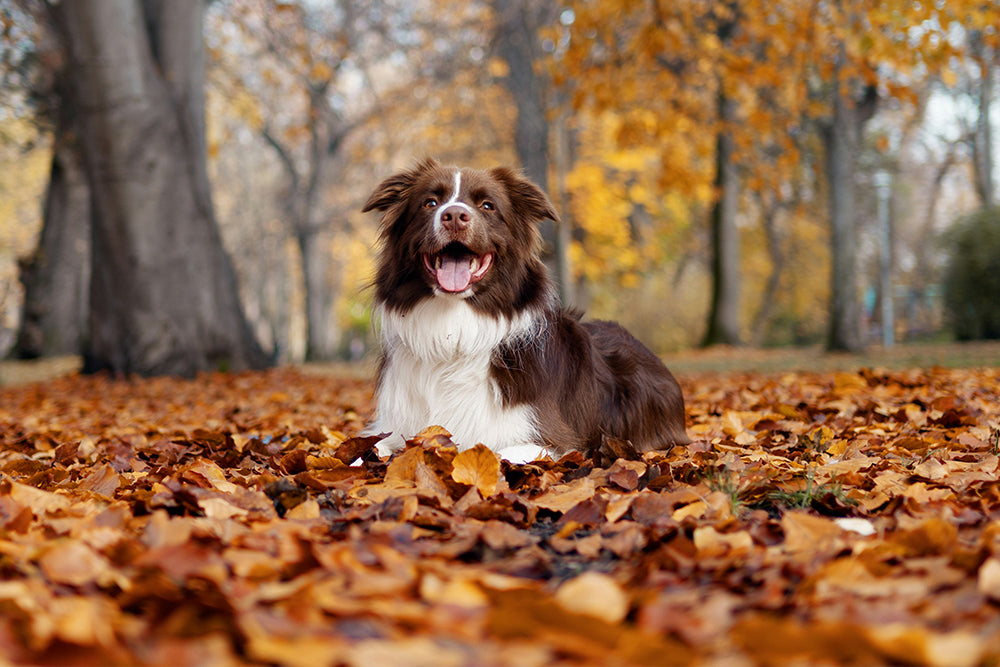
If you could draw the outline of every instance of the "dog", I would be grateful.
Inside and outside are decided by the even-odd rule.
[[[540,222],[559,218],[544,191],[513,169],[501,167],[485,170],[444,166],[429,158],[412,168],[387,178],[371,193],[362,211],[381,211],[374,300],[382,352],[377,374],[375,418],[369,432],[393,434],[378,444],[382,453],[391,452],[428,425],[443,426],[461,450],[482,443],[507,460],[521,464],[545,453],[557,458],[573,450],[592,456],[607,438],[630,443],[639,453],[688,444],[682,388],[659,359],[618,324],[604,321],[581,322],[581,313],[561,308],[556,289],[540,257]]]

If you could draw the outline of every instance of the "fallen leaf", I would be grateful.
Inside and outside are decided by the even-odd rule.
[[[802,512],[789,512],[782,517],[781,525],[785,538],[781,548],[785,551],[795,553],[820,552],[837,548],[841,542],[842,536],[842,529],[830,519],[815,516]]]
[[[417,465],[424,462],[425,455],[423,449],[419,447],[409,447],[400,453],[396,454],[390,461],[385,474],[385,482],[414,482],[415,478]]]
[[[109,464],[105,464],[95,469],[80,482],[79,488],[91,491],[107,497],[112,497],[120,485],[120,481],[118,473]]]
[[[510,465],[476,447],[461,454],[445,430],[431,426],[386,460],[378,459],[363,431],[372,409],[372,382],[310,375],[291,369],[200,376],[196,381],[77,375],[0,391],[0,664],[240,665],[245,664],[403,664],[578,665],[866,664],[987,665],[1000,661],[1000,647],[989,633],[1000,597],[1000,456],[1000,369],[932,369],[846,373],[712,373],[681,376],[691,444],[639,454],[628,443],[608,440],[601,452]]]
[[[753,547],[753,538],[747,531],[739,531],[732,533],[720,533],[711,526],[704,526],[694,530],[693,541],[700,555],[707,557],[714,557],[729,553],[733,555],[745,553]]]
[[[977,579],[977,589],[984,595],[995,601],[1000,601],[1000,561],[996,558],[990,558],[984,561],[978,572]]]
[[[563,484],[554,486],[544,494],[531,501],[539,507],[553,511],[563,513],[568,511],[579,503],[592,497],[596,489],[594,481],[589,478],[582,478],[568,484]]]
[[[600,619],[610,623],[621,623],[629,611],[629,598],[615,580],[607,575],[595,572],[588,572],[562,583],[556,591],[555,598],[564,609]]]
[[[496,492],[500,473],[500,462],[496,455],[489,449],[480,443],[474,447],[461,452],[453,459],[452,479],[456,482],[476,487],[483,498],[488,498]]]
[[[55,583],[82,586],[90,583],[105,584],[114,580],[114,571],[111,563],[105,558],[95,552],[81,540],[66,539],[57,542],[47,549],[39,559],[39,566],[46,578]]]

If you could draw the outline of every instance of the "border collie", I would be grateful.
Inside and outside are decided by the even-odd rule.
[[[559,219],[543,190],[511,169],[500,167],[489,170],[447,167],[429,159],[380,183],[362,209],[381,211],[380,248],[374,285],[382,348],[376,388],[376,414],[371,433],[393,433],[379,444],[382,454],[400,448],[405,440],[431,424],[445,427],[462,450],[481,443],[512,462],[525,462],[544,452],[557,457],[574,449],[593,456],[606,437],[629,442],[639,453],[687,443],[682,392],[674,377],[658,358],[620,326],[610,322],[581,322],[579,313],[564,310],[540,256],[539,222]]]

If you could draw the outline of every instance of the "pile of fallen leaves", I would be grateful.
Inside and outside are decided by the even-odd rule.
[[[692,445],[639,457],[624,443],[609,442],[595,461],[579,455],[512,466],[480,446],[459,453],[442,429],[428,428],[388,461],[376,457],[371,439],[358,436],[371,406],[370,383],[281,372],[204,376],[193,382],[72,377],[0,392],[0,662],[71,665],[460,665],[915,664],[967,666],[1000,663],[1000,370],[684,377]]]

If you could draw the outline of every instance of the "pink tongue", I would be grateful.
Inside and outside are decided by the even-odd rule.
[[[436,271],[436,278],[439,285],[443,290],[450,292],[461,292],[468,288],[472,281],[471,262],[468,256],[460,258],[445,256],[441,258],[441,265]]]

